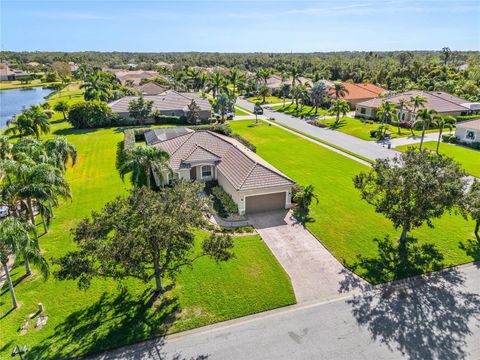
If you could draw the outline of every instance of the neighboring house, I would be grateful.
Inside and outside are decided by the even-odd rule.
[[[457,123],[456,128],[455,135],[457,139],[463,142],[467,142],[471,143],[476,142],[480,142],[480,118],[478,119],[470,120]]]
[[[69,66],[71,72],[74,72],[78,70],[79,66],[80,65],[73,62],[68,62],[68,66]]]
[[[142,80],[146,80],[155,78],[162,77],[159,73],[155,71],[135,70],[119,70],[113,71],[122,84],[123,85],[130,83],[134,85],[138,86]]]
[[[141,94],[146,95],[157,95],[162,93],[168,90],[169,89],[165,86],[160,85],[154,82],[148,82],[136,88],[136,90],[140,91]]]
[[[272,210],[287,209],[291,206],[292,187],[295,183],[290,179],[237,141],[229,137],[209,131],[196,131],[186,128],[165,128],[151,130],[145,134],[147,144],[170,153],[170,165],[174,179],[181,179],[203,181],[217,180],[219,185],[229,194],[237,205],[240,214],[247,214]],[[165,183],[172,181],[172,175],[165,174]],[[158,175],[154,174],[157,185],[162,185]]]
[[[480,112],[480,103],[471,103],[466,100],[441,91],[434,91],[412,90],[382,98],[377,98],[362,102],[357,104],[355,116],[363,118],[375,118],[376,109],[380,106],[383,101],[397,104],[400,99],[410,100],[411,97],[419,95],[428,99],[423,108],[431,109],[436,111],[443,116],[449,115],[454,116],[461,116]],[[401,121],[413,121],[414,117],[412,113],[413,109],[411,108],[404,109],[398,115]]]
[[[386,94],[388,90],[370,83],[360,83],[356,84],[347,82],[342,82],[346,90],[346,95],[340,98],[348,102],[351,108],[355,108],[356,104],[372,99],[377,98],[381,95]],[[329,92],[331,98],[335,98],[335,91],[331,86]]]
[[[200,108],[199,115],[199,119],[207,119],[211,117],[211,105],[207,98],[201,97],[198,93],[178,92],[173,90],[169,90],[157,95],[147,95],[143,98],[148,101],[153,101],[153,111],[159,111],[162,115],[171,116],[186,116],[188,112],[188,106],[193,99]],[[129,112],[128,108],[131,101],[139,98],[139,96],[127,96],[108,104],[112,111],[127,119],[129,118]]]
[[[282,77],[279,75],[275,74],[270,76],[271,77],[267,79],[266,86],[269,87],[272,92],[275,92],[280,90],[283,84],[293,85],[292,84],[292,79],[287,79],[284,81],[282,81]],[[300,77],[296,82],[296,86],[300,83],[304,84],[308,84],[312,85],[312,80],[304,77]],[[326,80],[320,80],[324,82],[325,82],[326,86],[330,82]],[[263,81],[261,81],[260,85],[264,85]]]
[[[161,68],[165,68],[169,70],[172,70],[174,66],[174,64],[161,61],[155,64],[156,66]]]
[[[15,70],[11,69],[8,65],[4,64],[1,64],[0,73],[0,80],[5,81],[12,81],[16,80],[30,76],[30,74],[20,70]]]

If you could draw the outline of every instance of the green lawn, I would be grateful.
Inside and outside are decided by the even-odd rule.
[[[439,152],[453,158],[461,164],[465,171],[471,175],[475,176],[480,178],[480,151],[464,147],[446,143],[441,143],[439,148]],[[432,142],[424,142],[423,147],[430,150],[434,151],[436,150],[437,142]],[[404,151],[410,146],[414,146],[418,147],[419,144],[414,145],[401,146],[396,148],[397,150]]]
[[[247,116],[252,114],[248,113],[242,109],[236,106],[235,109],[235,116]]]
[[[377,130],[381,124],[376,123],[364,122],[359,119],[346,117],[342,117],[337,125],[334,124],[335,118],[324,119],[322,120],[318,120],[318,122],[325,124],[332,129],[337,130],[364,140],[373,141],[377,139],[370,137],[370,130]],[[410,129],[400,128],[400,135],[398,132],[398,128],[390,124],[389,129],[392,138],[396,138],[412,136]],[[437,129],[429,129],[425,132],[437,132]],[[421,131],[414,130],[415,135],[420,135]]]
[[[376,283],[393,279],[395,274],[382,268],[372,273],[372,268],[367,269],[361,266],[354,268],[353,264],[358,262],[357,255],[381,261],[386,259],[378,259],[378,250],[374,239],[383,239],[387,234],[393,239],[398,238],[399,232],[394,230],[390,222],[380,214],[375,213],[373,207],[361,200],[359,192],[354,188],[352,178],[361,171],[367,171],[368,167],[348,158],[305,140],[278,127],[268,126],[264,123],[255,126],[252,121],[236,121],[230,123],[232,129],[254,144],[258,154],[301,185],[314,185],[319,198],[319,203],[312,206],[310,216],[313,221],[307,223],[308,229],[341,261],[346,262],[348,266],[371,282]],[[480,260],[480,248],[473,234],[474,223],[465,221],[461,216],[448,214],[434,221],[435,228],[431,229],[425,226],[412,232],[411,235],[418,240],[418,244],[432,244],[444,257],[440,266],[445,267]]]
[[[129,279],[122,283],[123,290],[118,282],[100,279],[94,280],[90,289],[86,291],[78,290],[75,281],[59,281],[51,277],[45,282],[38,275],[22,280],[24,269],[20,263],[11,271],[20,307],[10,313],[11,301],[7,285],[3,286],[0,298],[1,339],[0,358],[9,358],[14,344],[27,344],[30,350],[26,359],[48,358],[53,359],[64,359],[125,345],[152,337],[166,332],[175,332],[295,303],[294,295],[288,276],[258,235],[235,238],[235,259],[221,265],[203,258],[191,269],[185,268],[180,274],[176,285],[162,300],[152,305],[148,300],[153,284],[146,285],[138,280]],[[130,185],[122,182],[115,168],[116,145],[124,139],[121,129],[73,130],[69,124],[60,121],[60,114],[55,114],[52,135],[63,135],[78,148],[78,163],[66,173],[72,188],[73,201],[64,203],[57,208],[48,234],[40,237],[40,243],[46,259],[57,258],[75,247],[69,230],[94,210],[99,210],[108,201],[119,195],[124,195]],[[30,320],[28,333],[22,336],[18,331],[24,318],[35,311],[39,302],[43,303],[49,317],[47,325],[41,330],[34,329],[34,320]],[[198,231],[197,239],[207,236],[205,232]]]
[[[13,81],[0,81],[0,90],[14,89],[17,88],[28,88],[40,86],[47,86],[52,85],[59,84],[59,82],[42,82],[41,80],[37,79],[36,79],[27,84],[22,84],[21,81],[17,80]]]
[[[320,116],[329,115],[328,110],[318,108],[316,116],[315,113],[315,108],[311,106],[304,105],[302,108],[299,104],[298,109],[295,104],[291,104],[291,102],[287,101],[285,106],[279,105],[272,107],[273,110],[281,112],[297,117],[305,117]]]
[[[283,103],[283,99],[276,96],[267,96],[265,99],[265,103],[263,104],[270,104]],[[263,97],[259,96],[255,96],[257,97],[252,97],[244,98],[247,100],[253,103],[255,103],[258,101],[262,103],[263,101]],[[289,101],[289,99],[286,99],[286,101]]]

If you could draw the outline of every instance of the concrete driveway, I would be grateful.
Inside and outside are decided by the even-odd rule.
[[[276,211],[249,215],[249,221],[253,225],[290,277],[296,297],[298,303],[315,300],[326,300],[339,296],[340,283],[344,280],[346,273],[357,279],[359,285],[366,284],[364,280],[353,274],[344,267],[313,235],[294,219],[290,212],[284,211]]]

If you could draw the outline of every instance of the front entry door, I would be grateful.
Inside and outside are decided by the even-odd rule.
[[[191,168],[190,173],[190,180],[197,180],[196,175],[196,167],[192,167],[194,168]]]

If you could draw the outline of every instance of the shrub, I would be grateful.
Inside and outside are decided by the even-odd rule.
[[[370,130],[370,138],[378,138],[381,134],[381,130],[375,129],[374,130]]]
[[[213,207],[219,216],[225,218],[230,214],[234,214],[238,213],[238,207],[229,194],[225,192],[225,191],[222,187],[217,185],[208,189],[208,192],[206,186],[206,191],[212,195],[213,201]]]
[[[182,125],[187,124],[186,118],[185,117],[173,116],[164,115],[159,112],[160,111],[156,111],[152,113],[152,117],[155,122],[155,124],[162,125]]]
[[[68,113],[68,120],[72,125],[73,127],[78,129],[103,127],[112,125],[112,119],[115,123],[119,119],[113,116],[111,110],[105,102],[99,101],[83,101],[73,105]]]
[[[327,128],[328,126],[328,125],[324,123],[317,120],[315,121],[308,121],[308,123],[314,126],[321,128]]]
[[[476,119],[480,118],[480,114],[475,114],[477,115],[458,116],[456,118],[457,122],[459,122],[467,120]]]
[[[448,134],[444,134],[443,136],[442,134],[442,141],[448,143],[454,143],[454,145],[458,141],[455,135]]]

